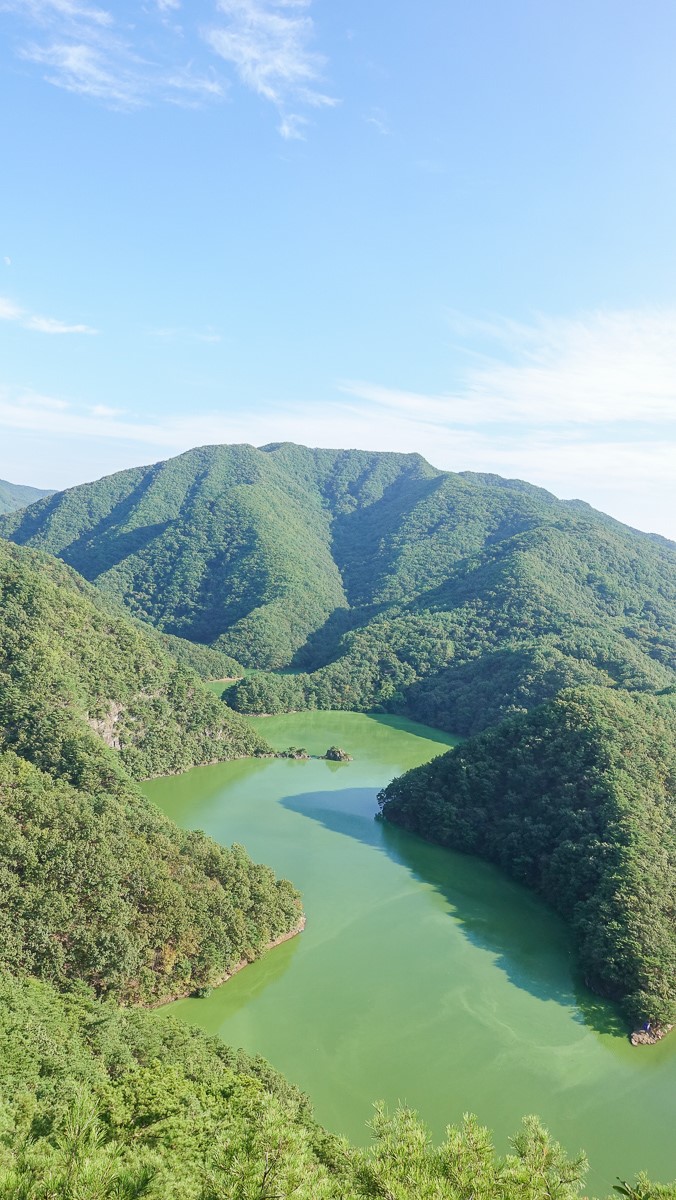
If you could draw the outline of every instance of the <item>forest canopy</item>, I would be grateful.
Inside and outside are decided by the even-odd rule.
[[[676,684],[676,545],[663,539],[639,533],[577,501],[559,501],[545,490],[495,476],[437,471],[418,455],[306,449],[289,443],[266,446],[207,446],[154,465],[122,472],[40,500],[21,512],[0,517],[0,533],[16,542],[57,554],[107,595],[162,632],[198,644],[192,667],[219,677],[243,674],[241,669],[205,664],[206,646],[260,673],[243,679],[228,692],[227,703],[244,713],[336,708],[401,712],[454,733],[471,734],[541,703],[565,687],[591,684],[651,692]]]
[[[644,696],[592,687],[568,690],[527,715],[516,717],[467,741],[462,746],[392,781],[378,796],[384,818],[440,844],[488,859],[540,894],[569,921],[575,935],[582,972],[590,987],[619,1002],[627,1021],[636,1026],[648,1021],[662,1027],[676,1022],[676,695]]]

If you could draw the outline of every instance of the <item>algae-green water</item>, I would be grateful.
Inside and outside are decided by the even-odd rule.
[[[654,1048],[632,1048],[613,1008],[588,992],[580,982],[565,925],[540,902],[487,864],[430,845],[374,819],[377,792],[391,777],[444,751],[454,739],[398,718],[322,712],[259,719],[260,730],[275,747],[301,746],[318,755],[335,743],[353,755],[353,762],[250,760],[201,768],[144,785],[147,795],[183,827],[200,828],[222,843],[241,842],[256,860],[266,862],[301,888],[308,922],[304,933],[267,954],[205,998],[177,1002],[165,1010],[251,1052],[260,1053],[311,1096],[318,1119],[333,1130],[365,1143],[373,1100],[407,1104],[417,1109],[440,1139],[446,1125],[472,1110],[493,1130],[502,1149],[525,1113],[536,1112],[571,1152],[584,1146],[592,1163],[589,1191],[604,1196],[616,1180],[644,1169],[662,1182],[676,1177],[676,1033]]]

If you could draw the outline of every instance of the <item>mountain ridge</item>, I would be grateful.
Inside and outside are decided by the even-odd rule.
[[[632,529],[578,501],[564,501],[530,484],[479,473],[439,471],[417,454],[313,449],[289,443],[271,443],[260,449],[247,445],[202,447],[147,467],[134,468],[38,501],[20,513],[0,517],[2,536],[57,554],[108,595],[160,630],[211,647],[264,674],[244,680],[228,693],[228,703],[246,713],[325,707],[399,710],[458,733],[470,732],[549,697],[552,687],[589,683],[653,690],[676,683],[676,544]],[[468,712],[469,694],[481,692],[496,654],[500,663],[500,693]],[[270,674],[283,668],[295,675]]]
[[[40,499],[53,494],[53,489],[42,489],[27,485],[19,485],[0,479],[0,514],[16,511]]]

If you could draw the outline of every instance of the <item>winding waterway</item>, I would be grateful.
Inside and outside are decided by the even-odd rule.
[[[466,1111],[476,1112],[504,1150],[522,1115],[536,1111],[571,1153],[584,1146],[592,1164],[589,1192],[605,1196],[618,1176],[632,1176],[642,1168],[663,1182],[676,1177],[676,1033],[656,1047],[632,1049],[612,1009],[579,984],[565,927],[543,904],[484,863],[434,847],[374,819],[376,791],[398,773],[445,750],[453,738],[397,718],[323,712],[261,719],[262,732],[275,747],[304,746],[315,755],[337,743],[355,757],[353,762],[250,760],[195,769],[181,776],[145,783],[146,794],[183,827],[200,828],[223,843],[237,842],[300,887],[308,920],[305,933],[271,952],[204,999],[177,1002],[167,1011],[232,1043],[261,1054],[311,1096],[318,1119],[329,1128],[364,1143],[373,1100],[405,1102],[419,1111],[437,1138]]]

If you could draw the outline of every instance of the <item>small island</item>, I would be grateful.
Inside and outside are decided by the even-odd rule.
[[[351,762],[353,757],[341,748],[336,746],[331,746],[324,755],[311,755],[306,748],[290,746],[286,749],[277,752],[275,756],[278,758],[284,758],[298,760],[308,760],[311,758],[315,758],[321,761],[342,762]]]
[[[332,746],[327,750],[325,755],[323,756],[325,760],[335,762],[347,762],[352,761],[352,756],[342,749],[336,746]]]

